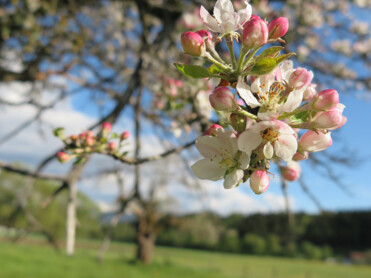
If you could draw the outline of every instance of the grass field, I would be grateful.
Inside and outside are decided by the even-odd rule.
[[[96,251],[100,243],[96,242],[80,241],[75,256],[69,257],[43,244],[40,239],[33,239],[20,244],[14,244],[0,240],[0,278],[105,278],[111,278],[115,277],[128,278],[156,277],[163,278],[172,277],[176,278],[191,277],[199,278],[204,277],[221,278],[225,277],[252,278],[371,278],[371,267],[365,266],[330,265],[325,263],[305,260],[227,254],[221,253],[171,248],[157,247],[153,264],[148,266],[131,262],[134,252],[134,246],[130,244],[115,243],[111,245],[110,251],[106,254],[104,262],[99,264],[96,260]]]

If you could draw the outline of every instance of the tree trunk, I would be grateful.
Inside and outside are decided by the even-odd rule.
[[[138,259],[145,264],[150,264],[152,260],[155,237],[156,236],[151,233],[142,233],[144,234],[139,234],[138,238],[137,255],[137,259]]]
[[[67,255],[73,255],[75,250],[75,244],[76,222],[76,199],[77,191],[75,182],[71,182],[69,185],[68,190],[68,202],[67,207],[66,228],[66,251]]]

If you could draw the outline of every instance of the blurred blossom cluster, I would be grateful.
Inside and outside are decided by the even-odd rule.
[[[126,156],[127,152],[122,150],[127,145],[127,140],[130,136],[130,132],[125,131],[120,134],[111,132],[112,127],[110,122],[105,122],[101,124],[101,129],[98,134],[94,134],[91,130],[86,131],[79,134],[73,134],[67,137],[65,136],[63,128],[56,128],[54,131],[54,135],[60,139],[64,145],[64,150],[57,153],[57,158],[59,162],[64,163],[72,159],[75,159],[74,165],[82,163],[86,160],[86,155],[93,153],[99,153],[108,154],[117,158]]]
[[[192,170],[198,178],[216,181],[223,179],[225,189],[235,188],[249,179],[251,188],[257,195],[265,192],[268,188],[272,175],[269,171],[271,162],[277,164],[281,170],[283,178],[289,181],[298,180],[301,171],[299,161],[307,159],[310,153],[324,150],[332,145],[331,131],[339,128],[344,125],[347,119],[342,115],[344,107],[340,102],[337,90],[329,89],[317,92],[315,84],[312,83],[313,73],[302,67],[295,68],[289,58],[295,53],[279,54],[283,48],[279,46],[265,47],[268,43],[280,42],[284,43],[283,37],[289,29],[289,20],[284,17],[279,17],[267,22],[258,16],[251,13],[251,6],[245,1],[236,12],[230,0],[217,0],[212,15],[201,5],[200,17],[207,30],[187,31],[181,35],[181,43],[185,53],[198,58],[202,58],[210,63],[207,68],[196,64],[175,64],[179,71],[189,77],[201,80],[216,78],[221,80],[209,96],[210,105],[220,114],[225,114],[228,119],[226,127],[214,123],[196,142],[196,146],[203,158],[191,166]],[[229,52],[228,58],[219,54],[216,45],[225,44]],[[308,7],[307,18],[316,19],[316,9]],[[322,22],[311,21],[315,25]],[[239,53],[234,52],[239,48]],[[235,47],[237,42],[239,47]],[[168,90],[172,90],[171,85]]]

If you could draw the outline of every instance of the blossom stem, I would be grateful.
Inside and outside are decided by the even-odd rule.
[[[237,70],[236,70],[238,75],[239,74],[241,70],[242,66],[243,63],[246,56],[248,52],[248,50],[249,49],[245,48],[242,44],[239,57],[238,61]]]
[[[239,110],[235,111],[234,112],[234,113],[249,117],[250,118],[256,120],[257,120],[258,117],[257,116],[253,114],[248,112],[245,110],[241,108]]]
[[[234,52],[234,48],[233,39],[231,35],[229,34],[225,37],[226,39],[226,43],[229,51],[230,57],[232,64],[233,69],[236,69],[237,67],[236,60]]]
[[[245,60],[243,64],[242,69],[245,69],[246,68],[248,64],[255,55],[257,52],[262,46],[258,46],[253,49],[251,51]]]
[[[206,58],[210,61],[216,65],[221,69],[229,73],[231,73],[231,68],[226,65],[225,64],[218,61],[213,57],[210,53],[206,52],[205,55]]]
[[[215,49],[214,45],[207,39],[206,40],[206,47],[208,52],[210,52],[211,56],[221,63],[224,63],[223,59],[221,58]]]

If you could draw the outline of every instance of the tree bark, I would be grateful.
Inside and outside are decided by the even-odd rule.
[[[147,233],[140,233],[138,236],[137,256],[137,260],[138,259],[145,264],[150,264],[152,260],[154,245],[155,239],[155,235],[152,233],[145,232]]]
[[[66,251],[67,255],[73,255],[75,250],[75,245],[76,223],[76,201],[77,193],[76,184],[73,182],[69,184],[68,193],[67,215],[66,216]]]

